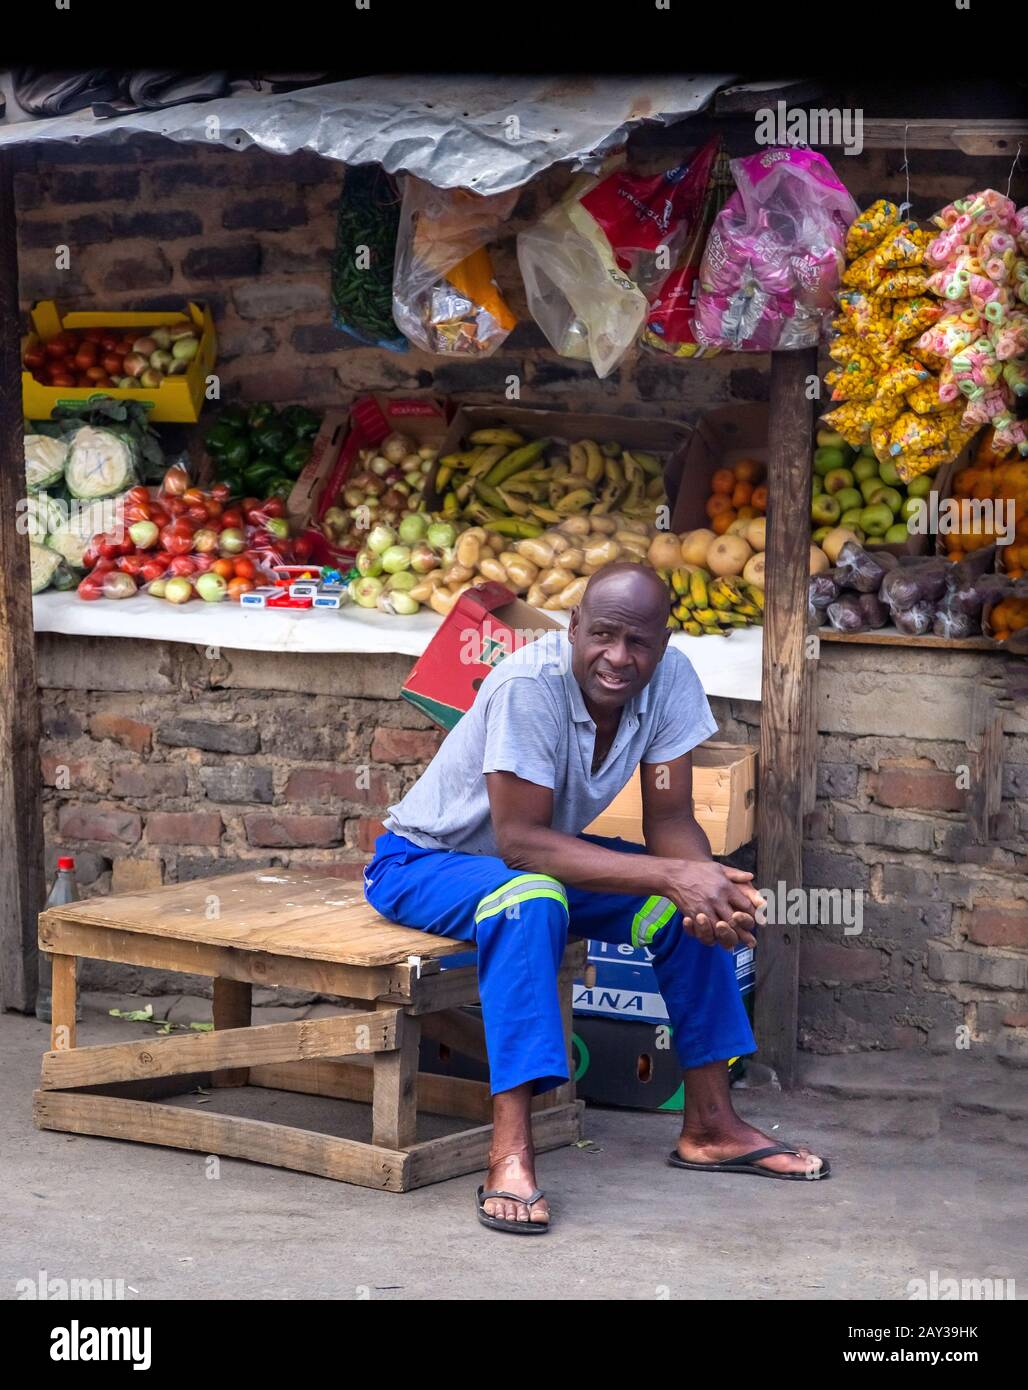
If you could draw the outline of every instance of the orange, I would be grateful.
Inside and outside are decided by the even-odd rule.
[[[732,509],[732,502],[730,497],[720,493],[715,493],[706,501],[705,508],[707,516],[712,519]],[[733,519],[736,512],[733,511]]]
[[[752,520],[758,516],[758,511],[753,505],[744,505],[738,508],[738,519]]]
[[[742,506],[747,505],[751,502],[752,496],[754,489],[752,484],[748,482],[738,482],[736,485],[732,494],[732,505],[737,509]]]
[[[953,479],[953,488],[955,496],[970,496],[970,491],[978,477],[978,470],[969,467],[962,469],[956,473]]]
[[[736,481],[754,484],[763,476],[764,466],[758,461],[751,459],[742,459],[735,463],[732,470]]]
[[[714,494],[723,494],[730,495],[734,489],[736,478],[730,469],[718,469],[711,477],[711,489]]]
[[[733,509],[720,512],[711,519],[711,527],[716,535],[722,535],[726,533],[729,527],[737,518],[737,512]]]
[[[948,551],[948,559],[955,563],[959,563],[966,557],[962,550],[953,548]]]
[[[751,498],[752,505],[761,513],[766,512],[768,501],[768,489],[766,484],[762,484],[754,488]]]

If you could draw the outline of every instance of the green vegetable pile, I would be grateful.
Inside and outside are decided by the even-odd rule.
[[[332,263],[333,324],[365,344],[405,351],[407,345],[392,316],[392,289],[395,250],[401,203],[390,178],[380,168],[347,167],[337,215],[336,242]]]
[[[228,484],[233,497],[254,496],[258,497],[287,496],[310,456],[313,442],[321,423],[321,417],[304,406],[291,405],[279,413],[270,403],[260,402],[247,408],[240,406],[226,406],[205,436],[205,446],[215,468],[215,481]]]

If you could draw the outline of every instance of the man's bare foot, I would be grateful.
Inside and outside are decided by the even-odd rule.
[[[501,1189],[528,1198],[537,1186],[534,1169],[534,1154],[528,1145],[497,1157],[490,1153],[490,1164],[484,1185],[486,1189]],[[492,1198],[484,1201],[483,1208],[486,1215],[505,1220],[546,1224],[549,1219],[549,1208],[545,1199],[538,1200],[531,1208],[508,1199]]]
[[[782,1142],[748,1125],[732,1112],[725,1127],[701,1129],[695,1126],[685,1127],[676,1145],[677,1154],[687,1162],[712,1163],[728,1161],[751,1151]],[[783,1173],[816,1174],[823,1165],[823,1160],[804,1145],[795,1145],[798,1154],[778,1154],[756,1160],[757,1165]]]

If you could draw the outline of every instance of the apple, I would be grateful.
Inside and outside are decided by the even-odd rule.
[[[200,575],[196,582],[196,589],[202,600],[209,602],[219,602],[224,599],[227,592],[227,582],[220,574],[210,571]]]
[[[825,492],[833,494],[842,490],[852,488],[855,481],[854,475],[848,468],[835,468],[824,476],[823,485]]]
[[[883,503],[866,506],[861,513],[860,525],[862,530],[870,537],[882,537],[894,522],[893,514],[890,507]]]
[[[134,341],[132,347],[132,352],[148,358],[158,349],[158,345],[154,338],[147,336],[142,336]]]
[[[902,495],[897,489],[883,486],[873,492],[868,499],[869,504],[873,505],[883,503],[889,506],[894,515],[898,513],[904,499]]]
[[[853,462],[852,469],[855,478],[858,483],[873,477],[877,478],[879,467],[877,459],[866,455],[861,455]]]
[[[837,523],[841,515],[841,508],[836,498],[828,494],[820,494],[815,496],[811,505],[811,519],[819,526],[825,525],[832,526]]]
[[[189,579],[183,576],[176,576],[166,581],[164,597],[172,603],[181,604],[191,600],[193,593],[193,586]]]
[[[144,371],[139,374],[139,381],[141,386],[147,389],[153,389],[159,387],[163,378],[161,373],[157,370],[148,366]]]
[[[131,352],[124,357],[122,365],[125,373],[133,379],[139,378],[144,371],[148,369],[148,358],[139,353]]]
[[[826,536],[830,533],[833,528],[831,526],[825,525],[814,531],[811,538],[812,542],[816,545],[821,546]]]
[[[907,485],[907,496],[915,498],[927,498],[931,492],[934,484],[934,475],[920,474],[913,478]]]
[[[813,461],[814,472],[823,477],[832,470],[841,468],[845,466],[846,457],[842,449],[829,446],[822,446],[815,450]]]
[[[158,578],[150,582],[147,591],[154,597],[162,598],[166,596],[166,587],[168,581],[162,578]]]
[[[862,508],[865,502],[859,490],[855,487],[846,487],[833,494],[844,512],[853,508]]]
[[[194,337],[182,337],[172,342],[171,351],[174,360],[189,362],[195,357],[199,347],[199,341]]]
[[[886,459],[879,464],[879,474],[884,482],[891,487],[896,487],[900,482],[899,474],[895,464],[891,459]]]
[[[869,504],[872,494],[884,486],[879,476],[875,474],[860,480],[859,487],[866,504]]]
[[[150,355],[149,362],[149,366],[154,369],[163,373],[167,373],[169,371],[174,359],[171,353],[165,350],[157,349]]]
[[[841,434],[828,429],[822,428],[817,431],[816,439],[818,447],[832,447],[841,449],[845,447],[846,442]]]
[[[843,511],[839,520],[839,525],[851,529],[856,529],[860,527],[860,521],[863,509],[859,504]]]
[[[242,552],[246,547],[246,539],[242,529],[230,527],[221,531],[218,536],[219,549],[225,554],[232,555]]]
[[[162,325],[157,327],[151,332],[150,336],[159,349],[166,350],[170,347],[171,341],[171,334],[167,327]]]
[[[149,549],[157,543],[159,536],[159,527],[152,521],[145,518],[132,524],[129,528],[128,533],[134,545],[140,550]]]
[[[902,503],[900,508],[899,515],[905,523],[909,522],[914,516],[920,516],[925,506],[924,499],[918,496],[906,498]]]
[[[908,538],[908,531],[905,523],[903,524],[894,524],[885,532],[884,539],[889,544],[904,544]]]

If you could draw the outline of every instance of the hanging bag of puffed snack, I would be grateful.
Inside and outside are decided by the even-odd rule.
[[[647,317],[649,295],[653,295],[679,260],[689,235],[701,213],[703,193],[717,144],[712,140],[692,162],[652,176],[642,176],[625,169],[623,152],[607,161],[599,176],[581,176],[537,224],[518,236],[518,257],[530,310],[549,342],[561,356],[591,361],[599,378],[608,376],[633,343]]]
[[[707,239],[715,218],[734,189],[727,153],[718,139],[706,143],[693,157],[681,180],[684,194],[682,213],[686,226],[686,234],[674,266],[657,288],[648,295],[650,305],[641,337],[642,346],[650,350],[686,359],[715,356],[721,349],[698,344],[693,329],[699,269]]]
[[[497,237],[517,202],[518,190],[486,197],[460,189],[440,190],[408,174],[405,181],[397,241],[393,286],[393,320],[413,346],[437,355],[486,356],[496,352],[517,322],[495,284],[487,245]]]
[[[730,162],[737,188],[714,222],[701,265],[694,332],[700,344],[747,351],[799,348],[816,344],[840,283],[846,234],[859,209],[822,155],[806,149],[776,147]]]

